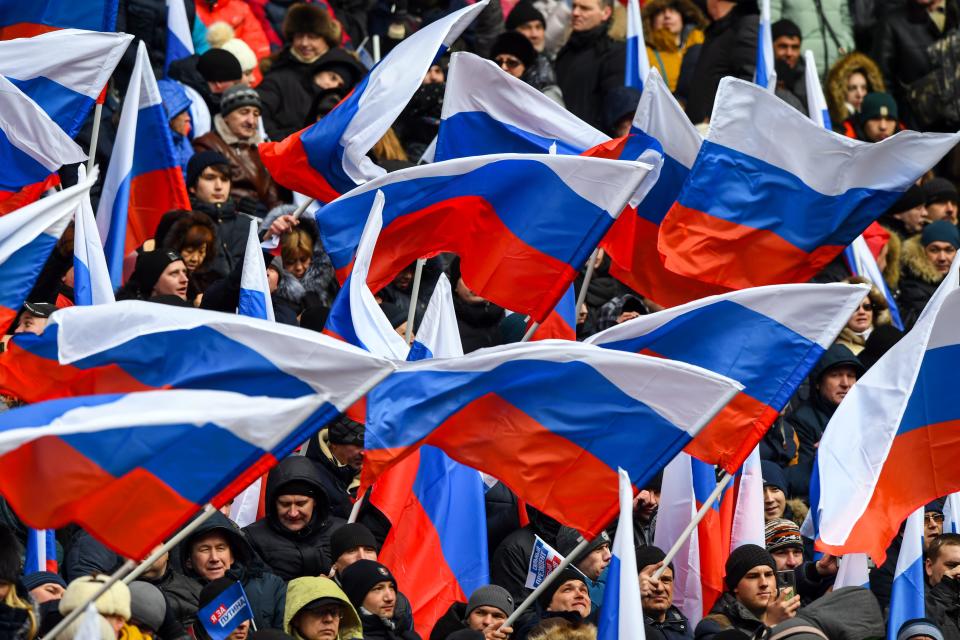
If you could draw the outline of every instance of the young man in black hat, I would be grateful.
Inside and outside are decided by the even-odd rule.
[[[949,179],[938,177],[922,185],[925,200],[927,219],[932,222],[943,219],[955,225],[958,223],[958,210],[960,210],[960,196],[955,185]]]
[[[46,326],[48,319],[57,308],[54,304],[43,302],[26,302],[21,313],[20,318],[16,327],[13,333],[32,333],[38,335],[42,334]]]
[[[349,517],[356,491],[359,485],[359,475],[363,462],[364,426],[343,414],[310,439],[306,457],[314,462],[322,485],[329,500],[332,514],[345,519]]]

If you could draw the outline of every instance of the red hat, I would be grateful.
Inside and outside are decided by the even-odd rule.
[[[890,237],[890,233],[879,224],[873,221],[862,234],[866,243],[875,259],[878,258],[883,248],[889,241]]]

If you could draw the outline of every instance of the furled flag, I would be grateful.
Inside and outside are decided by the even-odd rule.
[[[76,185],[28,205],[0,218],[0,282],[5,283],[0,289],[0,326],[5,330],[16,316],[33,287],[40,272],[83,198],[88,197],[89,191],[95,180],[95,174]]]
[[[549,574],[553,572],[565,558],[536,534],[534,544],[530,556],[527,574],[524,587],[533,590],[537,588]]]
[[[367,154],[396,120],[418,88],[434,60],[448,49],[479,13],[486,7],[489,0],[481,0],[427,25],[398,44],[354,89],[349,96],[320,121],[278,142],[264,142],[258,147],[262,161],[275,180],[282,186],[327,203],[368,181],[384,175],[385,171],[374,164]]]
[[[238,313],[245,316],[271,321],[275,320],[269,284],[267,277],[263,254],[258,236],[258,224],[257,220],[251,220],[248,235],[241,276]]]
[[[156,304],[140,301],[122,301],[115,304],[65,308],[52,316],[42,335],[22,334],[14,337],[0,360],[0,392],[29,402],[102,393],[123,393],[160,389],[213,389],[255,396],[264,395],[281,398],[295,398],[314,393],[329,394],[341,384],[359,388],[367,387],[394,366],[361,350],[306,329],[234,315],[187,308],[163,307],[163,314],[158,314]]]
[[[620,639],[645,640],[644,623],[634,541],[633,510],[633,486],[627,472],[618,468],[619,490],[619,512],[618,524],[612,550],[612,556],[607,570],[604,593],[598,624],[597,640],[616,640]]]
[[[365,485],[423,444],[436,446],[458,461],[500,479],[529,504],[593,539],[619,509],[614,481],[617,467],[627,468],[634,483],[642,486],[700,430],[738,390],[739,383],[690,365],[602,349],[569,341],[542,341],[484,349],[456,359],[430,360],[408,364],[369,394],[363,479]],[[577,482],[561,480],[576,469]],[[567,389],[573,392],[557,395],[556,389]]]
[[[726,76],[720,82],[709,131],[681,193],[661,224],[658,246],[666,268],[683,275],[736,289],[769,284],[807,281],[831,261],[884,210],[960,141],[960,134],[901,132],[882,144],[860,142],[824,129],[771,93],[742,80]]]
[[[812,51],[806,49],[804,53],[805,69],[805,84],[807,100],[808,115],[814,123],[828,130],[833,129],[828,108],[817,71],[816,62]]]
[[[685,449],[691,455],[735,473],[766,432],[797,388],[843,328],[868,291],[866,285],[828,284],[797,284],[756,288],[708,298],[625,322],[590,337],[586,342],[606,348],[658,356],[690,363],[740,381],[745,387]],[[750,350],[728,348],[736,344],[751,344]]]
[[[920,507],[907,518],[903,533],[903,540],[897,560],[891,593],[887,623],[887,640],[897,640],[899,630],[904,623],[910,620],[924,617],[926,612],[925,603],[926,580],[924,564],[924,508]]]
[[[437,357],[458,357],[463,355],[458,326],[454,307],[450,282],[445,273],[441,273],[436,284],[407,357],[410,362]]]
[[[577,117],[524,81],[504,73],[491,61],[467,52],[457,52],[452,55],[448,70],[435,156],[435,162],[457,158],[497,153],[550,153],[577,155],[595,146],[610,141],[609,137]]]
[[[37,200],[45,191],[59,184],[59,178],[56,172],[62,165],[80,162],[87,157],[81,148],[56,125],[38,105],[0,74],[0,163],[3,167],[0,177],[0,216]]]
[[[0,72],[38,104],[70,137],[75,137],[87,120],[94,105],[103,92],[110,77],[133,38],[129,33],[100,33],[113,30],[90,27],[98,30],[65,29],[32,37],[0,42]],[[36,6],[37,3],[8,0],[19,6]],[[90,6],[97,2],[69,2],[71,6]],[[8,15],[2,8],[8,1],[0,0],[0,16]]]
[[[56,549],[55,529],[36,529],[28,527],[25,553],[23,574],[27,576],[33,573],[43,571],[50,571],[56,573],[58,569]]]
[[[375,196],[363,229],[352,269],[346,281],[333,301],[324,329],[326,334],[376,354],[402,361],[407,359],[409,348],[404,339],[396,332],[376,301],[367,283],[370,264],[382,226],[384,195],[379,190]]]
[[[650,178],[651,168],[648,164],[569,156],[507,154],[458,159],[401,170],[371,181],[322,208],[317,215],[322,241],[342,282],[356,253],[363,225],[378,189],[384,191],[383,227],[366,282],[374,292],[388,284],[394,276],[417,259],[450,250],[461,257],[462,277],[471,291],[499,305],[543,321],[569,287],[583,264],[630,198]]]
[[[896,301],[886,282],[868,243],[867,238],[872,234],[889,237],[889,232],[884,229],[877,222],[873,222],[864,233],[858,236],[849,246],[844,249],[844,258],[848,267],[853,275],[864,277],[882,292],[886,301],[893,325],[902,331],[904,327]]]
[[[755,544],[759,546],[765,546],[765,531],[763,483],[760,460],[759,447],[756,447],[746,459],[735,481],[734,492],[736,496],[734,513],[732,519],[729,550],[731,551],[745,544]]]
[[[111,32],[115,30],[118,0],[84,0],[80,2],[73,0],[0,0],[0,39],[24,38],[62,29],[75,28],[96,31]],[[57,51],[58,57],[63,52]]]
[[[73,253],[74,281],[74,303],[80,305],[105,304],[115,302],[115,298],[89,195],[81,199],[74,218],[74,249]],[[78,168],[80,180],[84,180],[86,173],[85,168],[81,164]],[[96,168],[93,178],[96,179]]]
[[[117,288],[121,283],[124,257],[152,237],[162,214],[174,209],[190,209],[184,178],[173,148],[171,133],[145,45],[139,41],[136,59],[121,113],[116,140],[105,179],[96,217],[113,285]]]
[[[165,76],[172,62],[194,55],[194,48],[191,31],[183,0],[166,0],[167,8],[167,23],[166,46],[163,71]]]
[[[650,68],[644,37],[640,3],[639,0],[627,0],[627,30],[626,49],[625,86],[642,91],[644,87],[644,81],[648,75]]]
[[[758,36],[754,82],[758,85],[766,89],[772,94],[775,90],[777,81],[773,48],[770,0],[761,0],[760,5],[759,38]]]
[[[213,640],[226,640],[239,625],[248,620],[253,620],[254,616],[250,603],[244,591],[242,584],[239,580],[220,593],[209,603],[197,612],[197,618],[208,636]]]
[[[960,261],[955,260],[913,328],[858,380],[831,418],[820,442],[811,480],[811,509],[819,535],[816,549],[836,555],[866,551],[879,566],[885,559],[887,547],[908,515],[935,498],[960,490],[960,478],[955,461],[959,452],[954,434],[960,408],[952,388],[954,362],[960,349],[956,328],[960,313],[960,295],[957,291]]]
[[[847,554],[839,558],[839,566],[834,583],[834,590],[849,586],[853,586],[869,588],[869,564],[867,555],[862,553]]]
[[[946,496],[943,509],[944,516],[943,533],[960,533],[960,493],[954,492]]]
[[[728,291],[728,288],[708,284],[673,273],[663,266],[657,246],[660,224],[670,207],[675,201],[700,149],[702,137],[689,120],[656,69],[651,69],[646,79],[640,102],[630,131],[637,146],[657,144],[662,150],[662,163],[658,179],[642,202],[624,212],[603,239],[601,246],[611,259],[610,272],[617,279],[663,306],[672,306]]]

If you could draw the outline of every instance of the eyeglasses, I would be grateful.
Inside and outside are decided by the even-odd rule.
[[[336,605],[332,605],[312,610],[313,614],[320,618],[338,618],[342,617],[341,614],[340,607]]]
[[[872,311],[875,309],[874,308],[873,304],[869,302],[864,302],[866,303],[861,304],[860,309],[866,311]]]
[[[503,67],[510,69],[515,69],[523,63],[516,58],[503,56],[499,56],[494,59],[498,66]]]
[[[942,523],[945,519],[943,514],[933,513],[927,513],[924,517],[925,522],[929,523],[933,522],[934,523]]]

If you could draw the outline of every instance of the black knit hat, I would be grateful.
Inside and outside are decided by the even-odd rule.
[[[799,27],[792,21],[788,19],[781,19],[771,24],[771,36],[774,41],[781,37],[791,37],[801,38],[802,36]]]
[[[46,584],[56,584],[65,589],[67,585],[63,578],[59,574],[49,571],[37,571],[22,577],[22,583],[28,592],[36,588]]]
[[[195,153],[188,162],[186,175],[187,179],[186,184],[187,187],[195,187],[200,176],[207,167],[219,165],[229,166],[229,160],[219,152],[208,150]]]
[[[243,71],[239,60],[231,53],[225,49],[211,48],[198,58],[197,70],[207,82],[240,81],[243,75]]]
[[[335,444],[364,446],[364,425],[351,419],[345,415],[341,415],[330,424],[328,431],[328,438],[330,443]]]
[[[725,581],[728,589],[732,591],[749,571],[758,566],[769,566],[772,571],[776,572],[776,564],[772,556],[763,548],[754,544],[745,544],[734,550],[730,555],[726,563],[726,572]]]
[[[357,610],[361,607],[366,596],[373,587],[379,583],[387,581],[392,582],[396,589],[396,580],[388,568],[376,561],[362,559],[355,562],[346,568],[340,575],[340,582],[344,592]]]
[[[636,564],[638,571],[642,571],[645,567],[657,564],[665,559],[666,555],[663,550],[658,547],[650,545],[639,548],[636,552]],[[672,562],[669,566],[672,568]]]
[[[489,59],[495,60],[498,55],[505,54],[512,55],[521,61],[526,68],[531,68],[536,61],[537,53],[530,41],[523,35],[515,31],[506,31],[498,36],[491,47]]]
[[[539,21],[545,28],[546,24],[544,16],[533,4],[530,0],[520,0],[510,12],[505,22],[506,29],[512,31],[525,24],[532,21]]]
[[[949,179],[938,177],[924,184],[922,187],[926,200],[926,204],[930,204],[948,202],[952,202],[956,203],[960,202],[960,195],[955,185]]]
[[[21,551],[21,545],[10,528],[4,525],[0,525],[0,582],[7,583],[15,583],[19,580],[21,571],[21,563],[20,559]]]
[[[38,318],[49,318],[57,309],[56,305],[48,302],[26,302],[23,309],[32,315]]]
[[[564,556],[569,555],[579,544],[583,542],[584,538],[577,530],[563,526],[557,534],[556,543],[556,548],[557,552]],[[571,560],[574,564],[578,562],[600,547],[605,544],[610,546],[611,540],[606,531],[601,531],[600,535],[594,538],[581,553],[580,556]]]
[[[177,253],[170,250],[157,250],[141,253],[137,258],[134,271],[129,279],[136,284],[138,292],[145,299],[149,299],[158,280],[168,265],[183,258]]]
[[[578,570],[568,565],[561,573],[560,576],[551,583],[541,594],[538,600],[539,603],[544,610],[548,609],[554,595],[564,584],[572,580],[577,580],[589,587],[586,577]]]
[[[312,483],[306,480],[294,479],[279,485],[276,489],[275,494],[277,497],[287,495],[305,496],[309,497],[316,498],[318,493],[318,487]]]
[[[332,561],[336,561],[344,552],[360,547],[366,547],[377,549],[378,546],[375,538],[370,530],[363,524],[354,522],[343,525],[335,531],[330,538],[330,557]]]
[[[922,205],[926,204],[926,198],[922,187],[913,184],[897,201],[896,200],[885,213],[890,215],[904,212]]]

